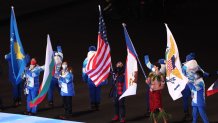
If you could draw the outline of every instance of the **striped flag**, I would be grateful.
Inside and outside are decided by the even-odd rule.
[[[100,14],[99,19],[99,26],[98,39],[97,50],[88,61],[87,64],[85,71],[85,72],[94,83],[97,86],[102,83],[102,82],[108,78],[110,71],[111,62],[110,47],[107,40],[106,29],[106,28],[103,17],[101,11],[100,7],[99,5],[99,10]]]
[[[172,72],[174,70],[175,66],[175,57],[173,56],[172,58],[167,61],[168,66],[167,64],[167,70],[168,72]]]
[[[52,77],[52,72],[54,68],[54,64],[53,51],[52,46],[51,44],[49,34],[47,37],[46,57],[45,62],[45,68],[43,77],[43,81],[41,85],[40,86],[39,93],[37,97],[30,102],[30,107],[33,107],[42,102],[45,97],[50,85]]]
[[[186,84],[188,81],[188,79],[184,76],[182,72],[180,59],[179,56],[179,52],[177,46],[177,45],[173,36],[167,25],[168,24],[165,24],[167,31],[167,41],[166,58],[166,79],[169,93],[173,100],[176,100],[182,97],[181,91],[185,88]]]
[[[210,96],[218,92],[218,79],[208,88],[207,92],[207,96]]]
[[[136,95],[137,83],[136,84],[137,78],[138,69],[137,64],[137,55],[131,40],[126,29],[125,24],[123,24],[124,30],[125,39],[127,48],[127,54],[126,63],[125,76],[124,93],[120,96],[119,100],[120,99],[127,96]]]

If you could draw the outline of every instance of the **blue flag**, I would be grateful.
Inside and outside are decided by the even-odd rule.
[[[21,76],[24,71],[27,64],[29,57],[27,58],[26,59],[25,54],[19,35],[16,20],[14,10],[12,6],[11,13],[10,30],[10,54],[6,56],[6,59],[10,59],[9,62],[9,66],[10,72],[9,77],[12,82],[16,84],[19,84],[21,81]]]

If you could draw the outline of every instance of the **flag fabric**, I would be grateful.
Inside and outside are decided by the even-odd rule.
[[[52,77],[52,72],[54,68],[54,64],[53,51],[52,46],[51,44],[49,34],[47,37],[46,57],[45,62],[45,68],[43,78],[43,80],[40,86],[39,92],[37,97],[30,102],[30,107],[33,107],[42,102],[46,95],[46,93],[47,93],[50,86],[51,81]]]
[[[10,28],[10,60],[11,68],[10,68],[12,72],[10,73],[13,73],[9,75],[11,81],[12,79],[15,84],[19,84],[20,83],[22,79],[21,76],[23,73],[27,64],[27,63],[24,50],[19,36],[16,20],[13,6],[11,9],[11,13]]]
[[[137,61],[137,55],[131,40],[129,36],[126,28],[125,25],[123,25],[124,29],[125,40],[126,42],[127,50],[126,67],[125,72],[125,76],[124,93],[120,96],[119,100],[120,99],[127,96],[136,95],[137,85],[136,81],[135,81],[137,74],[138,70]]]
[[[182,72],[180,59],[179,56],[179,52],[177,46],[177,45],[173,36],[167,25],[168,24],[165,24],[167,32],[167,42],[166,57],[166,80],[168,88],[169,93],[173,100],[176,100],[182,97],[181,90],[182,92],[186,85],[186,84],[188,81],[188,79],[184,76]]]
[[[107,79],[109,75],[110,71],[111,62],[110,47],[108,43],[106,32],[106,28],[105,24],[101,11],[100,7],[99,6],[100,17],[99,15],[99,24],[98,39],[97,50],[87,62],[87,66],[86,67],[85,72],[88,76],[94,83],[97,86]]]
[[[210,96],[218,92],[218,79],[208,88],[207,92],[207,96]]]

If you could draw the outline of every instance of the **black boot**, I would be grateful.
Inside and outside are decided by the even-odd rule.
[[[22,105],[22,101],[20,96],[18,100],[18,105]]]
[[[150,112],[148,110],[145,114],[145,117],[150,117]]]
[[[0,103],[0,111],[3,111],[4,109],[4,108]]]
[[[183,121],[191,121],[192,119],[192,118],[189,112],[185,112],[183,117]]]
[[[49,101],[48,104],[49,107],[52,108],[53,108],[53,105],[54,107],[53,101]]]
[[[4,109],[2,102],[1,97],[0,100],[0,111],[3,111],[3,107]]]
[[[31,114],[29,113],[31,112],[26,111],[22,114],[27,115]]]
[[[94,103],[91,103],[91,110],[96,110],[95,105]]]
[[[18,98],[14,99],[13,106],[14,107],[18,107],[19,105],[18,99],[16,99]]]
[[[95,103],[95,110],[98,111],[99,111],[99,103]]]

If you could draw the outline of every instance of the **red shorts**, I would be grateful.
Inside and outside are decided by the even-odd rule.
[[[152,91],[154,92],[149,91],[149,99],[150,107],[150,111],[153,112],[157,109],[162,108],[162,104],[161,91],[159,90],[157,91]]]

